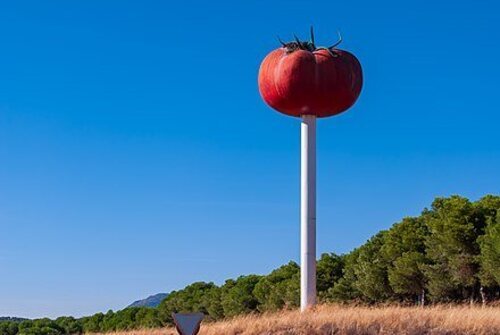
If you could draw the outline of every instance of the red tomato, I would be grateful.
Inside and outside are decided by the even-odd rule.
[[[314,115],[318,117],[325,117],[338,114],[346,110],[354,104],[360,93],[362,86],[362,72],[360,63],[353,54],[343,50],[333,48],[315,48],[314,43],[302,42],[298,41],[288,43],[268,54],[260,66],[258,82],[260,93],[265,102],[273,108],[285,114],[298,117],[302,115]]]

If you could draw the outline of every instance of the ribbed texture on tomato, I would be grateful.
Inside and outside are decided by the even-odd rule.
[[[268,54],[260,66],[258,82],[260,93],[266,103],[278,111],[291,116],[312,115],[319,117],[325,117],[338,114],[346,110],[353,105],[359,96],[362,86],[362,70],[359,62],[354,55],[346,51],[338,49],[334,50],[335,56],[324,50],[309,51],[305,50],[297,50],[287,53],[285,48],[279,48]]]

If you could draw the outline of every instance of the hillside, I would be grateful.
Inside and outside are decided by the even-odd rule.
[[[167,293],[157,293],[159,294],[152,295],[144,299],[140,300],[138,300],[129,305],[127,308],[132,307],[157,307],[161,302],[161,301],[165,299],[168,295]]]
[[[351,307],[339,305],[321,305],[313,312],[302,314],[297,311],[288,311],[258,315],[254,314],[212,323],[203,323],[199,335],[320,335],[343,334],[378,334],[382,335],[397,334],[418,334],[441,335],[447,334],[462,335],[487,335],[500,334],[500,307],[492,307],[448,306],[444,305],[424,308],[416,307]],[[153,330],[146,330],[114,333],[114,335],[171,335],[178,334],[171,327]]]

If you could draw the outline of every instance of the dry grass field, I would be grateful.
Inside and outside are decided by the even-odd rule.
[[[399,334],[403,335],[432,334],[500,334],[500,307],[462,306],[436,306],[423,308],[413,307],[361,307],[333,305],[321,305],[313,311],[302,314],[297,311],[286,311],[269,314],[243,316],[224,321],[202,324],[200,335],[292,335],[369,334]],[[171,327],[162,329],[116,332],[115,335],[170,335],[177,334]]]

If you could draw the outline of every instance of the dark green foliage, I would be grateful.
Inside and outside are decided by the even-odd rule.
[[[220,299],[220,288],[213,283],[196,282],[181,290],[171,292],[167,298],[159,305],[160,317],[167,322],[172,322],[171,314],[179,312],[201,312],[213,319],[219,319],[222,315],[222,307]]]
[[[495,292],[495,287],[500,286],[500,197],[486,196],[477,202],[477,206],[484,216],[486,222],[485,233],[477,239],[480,247],[479,263],[481,268],[479,275],[480,281],[485,295],[489,292]],[[488,298],[483,295],[483,299]]]
[[[407,217],[400,222],[393,225],[390,230],[387,231],[382,249],[383,256],[391,263],[398,259],[404,252],[416,252],[424,254],[425,252],[425,242],[429,233],[424,221],[422,218]]]
[[[102,313],[97,313],[89,317],[85,317],[80,320],[82,320],[83,328],[84,332],[99,332],[102,328],[102,322],[104,318],[104,314]]]
[[[328,301],[329,297],[328,290],[334,286],[342,277],[342,273],[344,266],[344,258],[333,253],[328,254],[324,253],[317,262],[317,288],[318,294],[320,301]]]
[[[63,329],[65,334],[79,334],[83,332],[83,328],[81,322],[78,320],[72,317],[60,317],[55,320],[56,324]]]
[[[459,196],[435,199],[430,209],[425,209],[419,217],[408,217],[372,237],[365,244],[345,255],[323,254],[317,263],[317,288],[320,301],[362,301],[366,303],[393,301],[423,303],[427,293],[432,302],[487,301],[500,298],[500,197],[489,195],[475,202]],[[54,320],[44,319],[32,320],[0,319],[0,335],[64,335],[160,327],[172,323],[171,312],[203,312],[210,321],[247,313],[269,311],[297,307],[300,302],[300,268],[295,262],[291,262],[264,276],[250,275],[228,280],[220,287],[213,283],[197,282],[177,291],[171,292],[157,308],[131,307],[116,312],[98,313],[84,318],[61,317]]]
[[[109,311],[105,314],[101,313],[97,313],[92,316],[78,319],[71,317],[60,317],[54,320],[46,319],[27,320],[22,322],[4,321],[0,321],[0,335],[58,335],[81,334],[91,332],[105,332],[127,330],[141,328],[156,328],[164,325],[159,316],[159,311],[155,309],[143,307],[141,308],[127,308],[118,312]]]
[[[55,321],[51,320],[47,318],[33,320],[25,321],[21,322],[18,327],[18,333],[16,334],[23,335],[54,335],[65,334],[65,329]]]
[[[361,294],[355,286],[357,279],[355,272],[355,266],[358,260],[360,248],[356,248],[350,253],[344,256],[343,257],[344,263],[343,261],[344,266],[342,270],[342,276],[334,286],[328,289],[325,300],[330,301],[350,301],[357,300],[361,299]]]
[[[136,323],[133,328],[139,328],[143,329],[148,328],[157,328],[165,325],[160,319],[158,309],[148,308],[139,308],[136,314]]]
[[[474,203],[462,197],[437,198],[433,203],[431,209],[424,210],[421,216],[413,218],[405,218],[385,232],[379,233],[362,246],[345,255],[342,277],[329,288],[324,296],[327,301],[343,301],[362,300],[370,302],[391,301],[418,301],[423,304],[425,294],[429,293],[433,302],[488,300],[498,298],[500,293],[500,197],[489,195]]]
[[[443,301],[461,299],[473,299],[479,287],[478,273],[479,269],[478,258],[480,249],[477,240],[479,234],[484,232],[485,224],[484,217],[470,201],[462,197],[453,196],[449,198],[438,198],[433,202],[431,210],[424,212],[423,217],[430,231],[426,244],[426,252],[432,264],[427,267],[426,274],[428,278],[428,289],[433,301]]]
[[[0,335],[16,335],[18,332],[18,323],[13,321],[0,321]]]
[[[422,304],[424,303],[426,279],[424,271],[429,262],[425,254],[425,242],[428,237],[429,232],[423,218],[412,218],[408,217],[393,226],[386,234],[384,244],[380,250],[387,263],[389,284],[393,291],[404,299],[414,299],[418,296],[418,301]]]
[[[417,296],[420,303],[424,304],[425,288],[426,278],[423,270],[426,263],[426,257],[421,253],[412,251],[410,252],[405,252],[393,262],[388,272],[389,283],[394,292],[399,294],[413,296],[413,297]]]
[[[296,262],[289,262],[289,263],[271,272],[269,275],[262,277],[256,285],[254,291],[253,291],[259,303],[258,308],[259,311],[274,311],[279,309],[297,307],[300,303],[300,269]]]
[[[485,234],[480,240],[481,253],[480,262],[482,269],[481,277],[484,281],[486,286],[494,285],[492,281],[495,281],[497,285],[500,285],[500,211],[495,223],[491,223],[486,227]]]
[[[371,302],[374,302],[384,300],[390,297],[392,293],[392,290],[389,285],[387,273],[388,264],[382,254],[381,249],[384,244],[384,238],[387,232],[383,231],[373,237],[359,249],[358,257],[353,266],[356,279],[354,285],[357,290],[361,293],[362,297]]]
[[[235,280],[227,280],[222,289],[221,301],[223,309],[223,315],[228,317],[251,312],[257,310],[259,302],[253,292],[257,283],[261,280],[262,276],[252,275],[247,276],[241,276]]]

